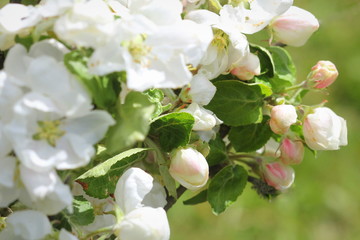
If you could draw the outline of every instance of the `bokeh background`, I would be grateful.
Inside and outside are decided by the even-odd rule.
[[[179,201],[168,213],[171,230],[172,240],[191,240],[195,239],[218,240],[236,240],[240,239],[253,240],[345,240],[353,240],[360,239],[360,0],[294,0],[294,5],[305,9],[313,13],[320,20],[320,28],[312,37],[305,46],[299,48],[287,47],[298,69],[298,80],[304,80],[310,69],[319,60],[329,60],[335,63],[340,73],[339,78],[329,89],[329,95],[316,93],[309,95],[306,99],[306,104],[318,104],[324,99],[328,100],[327,106],[347,120],[349,145],[338,151],[327,151],[319,152],[317,159],[308,151],[302,164],[294,167],[296,172],[295,184],[288,192],[269,202],[261,198],[248,186],[238,200],[221,215],[215,217],[211,212],[211,208],[207,203],[194,206],[185,206],[181,203],[190,195],[181,197]],[[261,36],[255,40],[261,40]]]

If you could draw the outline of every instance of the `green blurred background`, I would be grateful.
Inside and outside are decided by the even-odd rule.
[[[360,47],[360,0],[294,0],[294,4],[311,12],[319,19],[321,26],[305,46],[298,48],[288,47],[298,69],[298,77],[299,81],[304,79],[313,65],[319,60],[331,60],[336,64],[340,74],[338,80],[329,88],[329,95],[323,94],[312,94],[305,99],[308,104],[316,104],[325,99],[329,101],[327,105],[347,120],[349,145],[338,151],[319,152],[317,159],[308,151],[303,162],[300,166],[295,166],[296,178],[294,186],[287,192],[270,202],[262,199],[248,186],[238,201],[219,216],[213,216],[209,204],[202,204],[195,206],[183,206],[182,201],[191,195],[185,194],[179,201],[168,213],[170,223],[172,240],[191,240],[195,239],[218,240],[233,240],[237,239],[256,240],[260,239],[273,240],[349,240],[360,239],[360,127],[359,123],[360,113]],[[8,1],[0,0],[0,6]]]
[[[252,240],[264,239],[269,240],[339,240],[349,240],[360,239],[360,100],[360,0],[294,0],[294,4],[313,13],[320,20],[320,28],[312,37],[305,46],[299,48],[287,47],[298,69],[298,81],[303,80],[311,68],[319,60],[330,60],[336,64],[340,74],[338,80],[329,88],[329,95],[319,93],[310,95],[306,99],[307,104],[315,104],[320,102],[324,99],[328,100],[327,106],[331,108],[339,115],[347,119],[349,144],[338,151],[327,151],[319,152],[316,159],[308,151],[302,164],[294,167],[296,172],[295,184],[290,190],[270,202],[262,199],[248,186],[235,204],[228,208],[226,212],[218,216],[212,215],[210,206],[206,203],[195,206],[183,206],[182,201],[190,195],[183,196],[180,200],[168,213],[171,230],[172,240],[196,239],[223,240],[247,239]]]

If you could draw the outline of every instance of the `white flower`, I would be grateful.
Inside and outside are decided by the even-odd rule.
[[[26,6],[19,4],[8,4],[0,9],[0,50],[5,50],[11,47],[15,43],[14,39],[15,39],[16,34],[27,34],[28,28],[33,26],[37,24],[41,19],[41,18],[36,8],[32,6]]]
[[[194,131],[208,131],[212,129],[217,123],[217,117],[211,111],[204,108],[198,105],[197,103],[193,102],[185,109],[180,111],[189,113],[194,117],[195,121],[193,128]]]
[[[192,102],[194,102],[200,105],[205,105],[209,104],[209,103],[214,96],[216,92],[216,88],[212,83],[212,82],[207,79],[204,75],[200,74],[196,74],[190,83],[190,87],[189,94],[192,100]]]
[[[184,149],[179,149],[171,154],[171,162],[170,166],[169,171],[172,177],[176,180],[182,185],[188,189],[193,190],[198,190],[206,184],[209,177],[209,167],[207,162],[205,158],[201,153],[196,150],[192,148],[188,148]]]
[[[77,240],[79,239],[64,229],[61,229],[59,235],[59,239],[57,240]]]
[[[235,75],[237,77],[241,80],[250,80],[255,76],[260,75],[260,70],[261,72],[260,65],[260,61],[257,55],[253,54],[254,53],[250,53],[239,62],[236,67],[231,70],[231,74]]]
[[[109,41],[113,35],[114,31],[114,16],[105,2],[101,0],[91,0],[87,1],[83,1],[75,2],[69,10],[57,20],[54,26],[54,30],[58,37],[70,44],[78,46],[95,47],[103,45]]]
[[[121,222],[114,226],[115,235],[117,235],[118,239],[127,240],[168,240],[170,236],[169,226],[165,210],[161,207],[164,207],[166,203],[166,195],[163,187],[159,183],[155,182],[151,175],[138,168],[130,168],[121,176],[116,186],[114,195],[117,203],[125,215]]]
[[[316,150],[338,150],[340,146],[344,146],[347,145],[347,128],[346,121],[341,117],[335,114],[331,109],[325,107],[315,108],[314,113],[312,113],[307,115],[304,122],[303,131],[306,143],[311,149]]]
[[[219,15],[206,10],[197,10],[189,13],[186,18],[194,21],[200,24],[211,26],[213,29],[214,36],[212,41],[207,50],[206,54],[200,62],[201,66],[199,72],[211,80],[224,73],[228,73],[232,68],[246,56],[249,54],[249,45],[245,36],[234,27],[222,23]]]
[[[202,26],[190,21],[181,21],[173,25],[169,26],[158,27],[147,19],[141,16],[132,16],[134,17],[118,20],[117,37],[110,43],[105,46],[96,49],[88,63],[90,71],[95,74],[102,75],[116,71],[126,71],[127,75],[127,84],[128,88],[138,91],[143,91],[150,88],[179,88],[189,83],[191,79],[192,75],[188,68],[187,64],[191,64],[195,67],[199,62],[212,38],[211,29],[207,26]]]
[[[116,228],[119,229],[118,239],[125,240],[168,240],[170,237],[170,230],[165,210],[161,208],[142,207],[134,210],[125,215],[124,219],[121,222]]]
[[[68,72],[61,60],[65,51],[63,46],[54,40],[40,42],[33,45],[28,54],[22,45],[17,45],[9,51],[9,55],[5,62],[5,71],[19,85],[26,89],[26,94],[20,98],[12,108],[12,116],[3,127],[6,137],[12,144],[15,151],[21,162],[29,168],[33,168],[39,171],[48,171],[54,168],[61,169],[71,169],[86,165],[94,153],[93,145],[103,137],[108,127],[115,122],[107,112],[98,110],[90,111],[92,107],[90,98],[83,86]]]
[[[69,186],[63,184],[61,180],[58,176],[54,170],[47,172],[38,172],[20,165],[20,176],[26,190],[26,192],[23,191],[20,197],[20,201],[24,204],[29,207],[37,210],[49,215],[53,215],[58,213],[66,207],[71,206],[72,200],[72,195]]]
[[[303,9],[293,6],[290,9],[280,16],[275,19],[271,24],[271,28],[273,32],[275,39],[282,43],[292,46],[299,47],[304,45],[310,37],[319,27],[319,23],[315,16],[309,12]]]
[[[37,6],[42,17],[47,18],[61,15],[63,13],[74,5],[75,0],[42,0]]]
[[[110,6],[116,6],[112,9],[117,10],[122,10],[116,13],[123,17],[127,17],[130,15],[140,15],[144,16],[157,25],[170,25],[175,24],[181,20],[182,5],[181,5],[180,1],[176,0],[165,0],[167,1],[161,0],[110,0],[109,2]],[[128,10],[125,13],[124,9],[117,6],[116,3],[117,1]]]
[[[287,132],[292,124],[296,123],[297,119],[297,115],[295,107],[292,105],[277,105],[272,108],[271,113],[270,126],[272,131],[277,134],[283,134]]]
[[[151,175],[139,168],[130,168],[122,175],[118,182],[114,193],[116,202],[120,207],[125,214],[130,212],[135,209],[147,206],[156,208],[157,207],[164,207],[166,204],[166,195],[163,187],[159,183],[155,181]]]
[[[0,172],[0,207],[7,207],[9,204],[17,199],[19,195],[19,190],[15,181],[16,167],[16,159],[13,157],[8,156],[4,157],[0,157],[0,167],[1,165]]]
[[[0,233],[0,239],[15,240],[36,240],[43,239],[47,235],[51,233],[52,229],[51,225],[46,215],[42,213],[36,211],[30,210],[24,210],[22,211],[18,211],[10,215],[6,220],[7,225],[5,229]]]
[[[268,25],[273,18],[281,14],[291,7],[293,0],[254,0],[250,2],[250,9],[246,8],[242,2],[236,8],[231,5],[226,5],[221,9],[220,14],[220,21],[224,28],[234,28],[241,32],[245,34],[252,34],[257,32],[261,30]]]

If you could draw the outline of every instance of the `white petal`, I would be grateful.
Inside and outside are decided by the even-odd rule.
[[[36,240],[44,238],[47,235],[51,233],[52,229],[51,225],[46,215],[43,214],[37,211],[31,210],[25,210],[21,211],[18,211],[12,214],[6,219],[8,231],[12,232],[13,239],[21,239]],[[2,239],[6,240],[3,237]],[[0,236],[1,238],[1,233]]]

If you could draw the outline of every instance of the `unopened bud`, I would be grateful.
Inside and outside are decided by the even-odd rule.
[[[307,80],[309,85],[314,88],[320,89],[325,88],[332,84],[336,79],[338,76],[338,72],[336,66],[330,61],[319,61],[316,65],[312,67],[311,71],[308,76]]]
[[[192,148],[188,148],[184,149],[179,149],[172,153],[171,162],[170,166],[169,171],[172,177],[176,180],[183,186],[191,190],[196,190],[204,186],[207,182],[209,175],[209,167],[207,162],[205,158],[201,153],[196,150]]]
[[[281,149],[281,154],[280,158],[283,163],[287,165],[294,164],[299,164],[302,162],[304,155],[304,147],[302,142],[300,141],[293,141],[287,138],[285,138],[282,142],[280,149]]]
[[[245,56],[245,60],[242,62],[235,68],[231,70],[231,74],[235,75],[237,77],[241,80],[250,80],[255,76],[260,75],[260,61],[257,55],[250,53],[246,58]]]
[[[272,186],[278,190],[284,190],[290,187],[294,181],[295,177],[295,173],[293,169],[289,166],[285,165],[280,162],[275,162],[271,163],[265,164],[264,169],[264,176],[265,180],[268,184],[268,185]]]
[[[347,128],[346,121],[341,117],[337,115],[330,109],[326,107],[315,108],[314,113],[312,113],[307,115],[304,121],[303,132],[306,144],[313,150],[338,150],[340,146],[344,146],[347,145]]]
[[[292,124],[296,123],[297,118],[297,114],[294,106],[292,105],[277,105],[272,108],[271,113],[270,126],[273,132],[277,134],[283,134],[287,132]]]
[[[309,12],[303,9],[293,6],[292,6],[285,13],[274,19],[271,25],[275,39],[282,43],[292,46],[299,47],[304,45],[310,37],[319,27],[319,23],[315,16]]]

